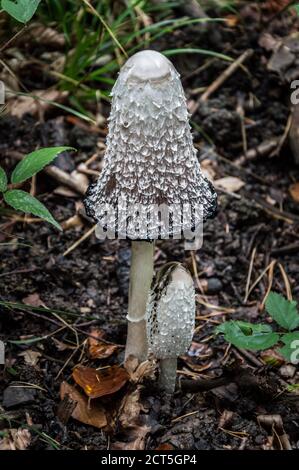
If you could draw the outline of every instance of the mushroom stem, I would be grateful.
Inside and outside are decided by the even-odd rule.
[[[125,357],[126,359],[129,355],[133,355],[141,361],[146,360],[148,347],[147,342],[145,315],[147,302],[153,276],[153,266],[154,244],[150,242],[142,241],[132,241],[129,296],[128,309],[128,330]]]
[[[160,369],[159,384],[160,388],[166,392],[166,393],[173,394],[175,390],[176,382],[177,361],[177,357],[171,357],[169,358],[165,358],[160,360]]]

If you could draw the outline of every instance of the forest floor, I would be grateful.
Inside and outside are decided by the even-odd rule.
[[[285,137],[290,115],[290,86],[278,73],[268,70],[272,51],[265,48],[272,37],[283,37],[298,29],[295,18],[285,13],[269,22],[266,15],[257,22],[254,10],[243,10],[243,21],[233,24],[233,17],[204,33],[199,25],[186,28],[152,45],[158,50],[175,47],[202,46],[224,53],[236,59],[249,50],[247,59],[207,100],[199,102],[199,87],[209,87],[229,65],[222,60],[195,55],[175,56],[174,62],[181,75],[190,107],[197,102],[199,107],[192,117],[194,137],[202,167],[214,181],[224,178],[218,185],[219,209],[216,218],[207,222],[204,229],[204,245],[198,252],[185,251],[182,241],[157,241],[155,252],[155,269],[170,261],[179,261],[188,266],[194,277],[197,295],[196,330],[190,350],[178,363],[178,389],[171,402],[159,393],[153,379],[150,365],[135,371],[133,363],[129,381],[123,370],[130,247],[127,241],[98,241],[92,232],[66,255],[68,249],[92,228],[92,223],[84,216],[81,197],[62,187],[45,173],[37,175],[34,190],[60,223],[66,222],[62,233],[42,222],[8,213],[2,215],[0,230],[1,271],[0,276],[0,338],[6,342],[6,366],[0,373],[0,428],[3,446],[20,445],[35,450],[50,449],[274,449],[299,447],[299,430],[298,371],[273,350],[260,353],[248,352],[228,345],[221,336],[215,336],[214,327],[226,319],[272,322],[261,307],[270,283],[273,289],[285,295],[290,285],[294,299],[299,299],[299,192],[289,190],[299,179],[299,170]],[[49,108],[39,116],[26,113],[21,117],[7,114],[0,119],[0,142],[1,164],[8,170],[14,167],[16,155],[27,153],[41,146],[72,145],[78,152],[60,157],[56,162],[69,173],[96,153],[88,168],[96,174],[101,168],[107,123],[97,127],[89,125],[58,108]],[[90,400],[91,411],[82,390],[74,386],[72,370],[79,363],[94,369],[99,368],[107,384],[102,397]],[[216,377],[224,378],[223,384],[205,391],[183,390],[186,379],[208,381]],[[119,378],[118,391],[107,394],[113,373]],[[29,83],[35,80],[33,66],[22,78]],[[268,270],[251,290],[254,282],[268,266]],[[247,149],[251,151],[252,158],[243,157]],[[90,370],[90,376],[81,378],[86,381],[94,379]],[[75,410],[71,398],[80,402]],[[73,226],[68,220],[78,214]],[[108,106],[103,112],[107,118]]]

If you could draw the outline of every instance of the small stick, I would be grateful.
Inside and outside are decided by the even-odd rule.
[[[92,226],[87,232],[85,232],[83,236],[67,249],[63,254],[63,256],[66,256],[76,248],[86,239],[90,236],[92,235],[96,228],[96,225]]]
[[[272,156],[272,152],[275,152],[279,143],[280,139],[276,138],[261,143],[258,147],[253,149],[249,149],[246,154],[241,156],[236,160],[235,159],[235,163],[238,167],[244,164],[248,161],[251,161],[256,159],[260,157],[263,157],[268,155]]]
[[[255,281],[249,289],[248,292],[248,294],[247,301],[249,297],[254,288],[257,286],[263,277],[268,271],[271,267],[273,263],[276,263],[276,261],[272,261],[262,272]]]
[[[299,244],[298,242],[294,242],[296,243],[289,244],[282,247],[276,248],[270,251],[273,256],[286,255],[294,253],[297,253],[299,250]]]
[[[256,253],[256,247],[254,247],[252,253],[249,268],[247,279],[246,286],[245,294],[243,303],[246,304],[248,299],[249,294],[249,290],[251,278],[253,267],[255,257]]]
[[[225,81],[234,74],[237,69],[250,57],[254,54],[252,49],[247,49],[242,55],[226,68],[223,72],[207,89],[201,96],[197,102],[193,106],[190,111],[192,115],[197,111],[201,103],[206,102],[209,98],[216,90],[220,88]]]
[[[287,275],[283,267],[279,262],[278,265],[278,266],[280,270],[285,284],[287,295],[287,299],[290,301],[292,301],[293,298],[292,295],[290,283]]]
[[[276,263],[276,261],[273,261],[270,266],[268,276],[268,287],[265,295],[261,305],[260,310],[263,310],[265,305],[266,300],[272,288],[273,282],[273,278],[274,270]]]

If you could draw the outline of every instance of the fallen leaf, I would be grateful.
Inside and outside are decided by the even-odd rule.
[[[259,39],[259,41],[258,41],[260,46],[269,51],[273,51],[279,44],[279,39],[275,37],[268,33],[263,33]]]
[[[100,329],[93,328],[90,333],[93,337],[89,337],[88,339],[89,349],[89,354],[91,358],[96,359],[101,359],[109,357],[118,349],[118,346],[114,344],[108,344],[100,340],[102,339],[104,335],[103,331],[99,330]]]
[[[299,203],[299,182],[296,182],[289,187],[289,191],[292,198],[296,203]]]
[[[157,450],[173,450],[175,449],[173,445],[172,447],[172,445],[168,443],[163,443],[165,444],[161,444],[156,448],[154,449]]]
[[[29,349],[25,351],[18,354],[19,356],[24,357],[24,359],[25,363],[32,366],[36,366],[39,360],[39,358],[43,355],[39,352],[35,351]]]
[[[56,338],[53,337],[52,340],[54,343],[58,351],[73,350],[77,348],[74,346],[72,346],[61,341]]]
[[[270,365],[273,367],[278,367],[285,363],[285,361],[284,357],[275,350],[273,349],[267,349],[269,350],[261,351],[260,353],[260,357],[265,364]]]
[[[281,415],[275,414],[268,415],[264,414],[265,415],[258,415],[257,420],[258,424],[268,430],[271,431],[273,439],[272,443],[274,447],[278,450],[293,450],[289,440],[289,436],[286,433],[284,428],[283,421]]]
[[[65,38],[64,34],[60,33],[56,30],[38,23],[33,23],[26,34],[32,39],[38,41],[39,45],[43,45],[57,49],[65,47]],[[24,38],[20,39],[24,41]]]
[[[227,176],[214,181],[214,184],[216,188],[224,189],[226,191],[233,193],[239,191],[244,185],[245,187],[245,182],[243,181],[239,178],[231,176]]]
[[[15,116],[21,119],[27,112],[32,115],[36,115],[40,112],[46,112],[50,108],[51,104],[50,102],[56,102],[61,103],[67,98],[68,94],[66,91],[62,91],[51,89],[47,90],[38,90],[33,93],[38,98],[34,98],[30,96],[19,96],[15,98],[8,100],[6,108],[7,111],[10,115]]]
[[[131,429],[128,435],[129,442],[116,442],[111,445],[111,450],[144,450],[145,446],[145,442],[147,434],[149,433],[151,429],[150,427],[146,425],[141,425],[143,426],[136,426]]]
[[[120,407],[119,422],[124,429],[127,428],[134,427],[142,409],[143,409],[142,405],[140,402],[140,385],[133,392],[128,394],[124,397]]]
[[[73,372],[73,378],[78,385],[82,387],[88,397],[93,398],[98,398],[106,395],[110,395],[118,391],[125,385],[129,378],[129,375],[125,369],[116,365],[100,370],[82,366],[77,366]]]
[[[124,366],[128,373],[130,377],[130,381],[136,384],[138,383],[142,383],[145,378],[151,379],[155,379],[155,374],[157,369],[157,365],[156,361],[152,360],[147,360],[139,364],[138,360],[135,356],[131,355],[126,359]]]
[[[28,429],[18,428],[20,429],[11,429],[7,431],[7,435],[0,441],[0,450],[24,450],[30,445],[31,439],[31,435]]]
[[[228,428],[232,421],[234,416],[234,412],[230,410],[224,410],[221,414],[218,427],[221,428]]]
[[[232,15],[228,15],[225,17],[225,21],[228,27],[233,28],[237,26],[240,20],[238,16],[236,15],[230,14]]]
[[[107,424],[107,420],[105,410],[102,405],[94,401],[89,404],[88,399],[80,393],[77,389],[66,382],[62,382],[60,388],[60,394],[61,400],[67,399],[73,403],[71,415],[76,420],[88,425],[91,425],[98,428],[104,428]]]
[[[35,307],[39,307],[41,306],[45,307],[45,305],[41,299],[38,293],[33,293],[22,299],[22,302],[27,305]]]
[[[213,351],[210,346],[206,343],[202,343],[192,342],[189,349],[187,353],[188,356],[193,357],[198,357],[205,358],[209,357],[213,355]]]
[[[216,162],[208,158],[207,158],[203,160],[202,160],[200,164],[202,172],[209,180],[214,181],[216,174],[216,170],[217,166]]]
[[[211,367],[211,362],[207,362],[209,358],[214,354],[210,346],[206,343],[200,343],[192,342],[190,347],[187,353],[180,357],[191,370],[195,372],[200,372]]]

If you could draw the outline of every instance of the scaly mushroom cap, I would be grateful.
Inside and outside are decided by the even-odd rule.
[[[195,291],[193,281],[189,272],[181,265],[177,263],[170,263],[169,267],[164,267],[158,275],[155,283],[149,297],[146,313],[147,335],[149,350],[156,358],[160,359],[173,358],[185,353],[189,347],[193,337],[195,322]]]
[[[103,170],[97,183],[90,186],[85,201],[86,212],[102,226],[117,233],[123,238],[150,240],[180,235],[184,230],[196,228],[201,221],[213,216],[216,209],[217,197],[211,183],[202,175],[193,144],[185,98],[179,75],[169,60],[158,52],[147,50],[138,53],[131,57],[122,68],[112,91],[113,100],[109,122],[109,130]],[[153,205],[166,206],[171,214],[169,227],[163,220],[161,224],[153,214]],[[128,205],[139,204],[139,223],[136,228],[136,216],[124,212]],[[193,227],[182,215],[184,207],[190,210]],[[181,212],[176,209],[181,208]]]

